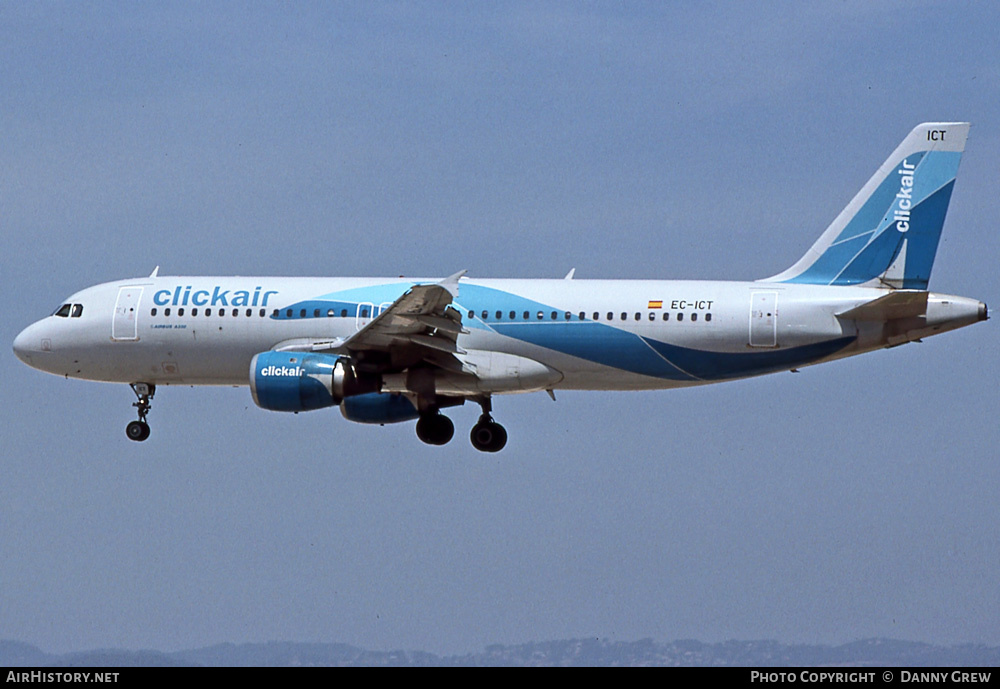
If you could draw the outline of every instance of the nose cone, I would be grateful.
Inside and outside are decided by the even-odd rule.
[[[16,356],[23,362],[31,366],[30,355],[28,348],[28,334],[29,327],[18,334],[13,343],[13,350]]]
[[[15,354],[21,361],[30,366],[37,368],[37,357],[43,352],[50,350],[51,346],[49,340],[45,339],[40,323],[34,323],[20,332],[13,342],[13,350]],[[31,360],[33,355],[36,357],[36,361]]]

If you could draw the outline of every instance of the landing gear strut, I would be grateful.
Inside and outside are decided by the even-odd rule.
[[[507,441],[507,433],[504,427],[492,419],[491,397],[485,396],[474,399],[481,405],[482,413],[478,421],[471,430],[470,439],[474,448],[483,452],[495,453],[503,449]],[[454,434],[454,423],[436,408],[432,407],[422,414],[416,424],[416,434],[421,441],[431,445],[444,445],[452,439]]]
[[[491,412],[491,400],[488,396],[479,400],[483,412],[478,421],[473,427],[469,437],[474,448],[480,451],[493,453],[501,450],[507,443],[507,433],[504,427],[492,419]]]
[[[137,407],[139,420],[130,422],[126,427],[126,434],[129,439],[135,441],[144,441],[150,436],[150,429],[146,421],[146,417],[150,410],[151,406],[150,402],[155,393],[155,384],[135,383],[130,385],[139,400],[131,406]]]
[[[435,410],[431,412],[421,415],[416,425],[416,432],[419,439],[427,444],[436,445],[443,445],[449,442],[452,438],[454,434],[454,426],[452,421],[446,416]]]

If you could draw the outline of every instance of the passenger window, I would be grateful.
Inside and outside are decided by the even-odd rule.
[[[662,318],[663,321],[669,321],[670,312],[664,312]]]
[[[239,313],[239,310],[235,308],[232,311],[232,313],[233,317],[237,317]]]
[[[484,309],[481,313],[482,320],[486,320],[488,317],[488,312],[485,310]]]
[[[705,316],[705,320],[706,322],[710,322],[712,319],[712,314],[710,313],[706,313]]]
[[[609,321],[613,320],[613,314],[612,312],[608,312],[607,315],[607,320]]]
[[[317,318],[320,316],[320,309],[314,309],[314,311],[313,316]],[[248,310],[248,314],[249,316],[249,312]]]
[[[557,313],[556,311],[552,311],[551,314],[551,319],[554,320],[557,318]]]
[[[697,321],[698,315],[697,313],[693,313],[692,312],[690,321]]]
[[[252,309],[248,308],[247,310],[246,308],[246,315],[247,317],[251,317],[252,315]]]
[[[306,310],[304,309],[300,309],[300,318],[305,318],[306,316]],[[367,312],[366,311],[364,315],[367,316]]]
[[[178,309],[177,315],[180,316],[184,316],[185,311],[186,310],[182,307]]]
[[[82,314],[83,308],[82,304],[74,304],[72,307],[72,312],[71,317],[80,317]]]
[[[71,308],[71,304],[63,304],[53,315],[61,317],[68,317],[70,313]]]
[[[683,321],[684,314],[683,312],[679,312],[677,315],[677,320],[679,321]]]
[[[621,312],[620,317],[622,321],[628,320],[627,319],[627,313],[625,312]]]
[[[571,319],[571,313],[569,312],[565,312],[564,317],[567,321]]]
[[[335,316],[335,312],[334,309],[328,309],[327,313],[327,317],[333,317]]]
[[[211,316],[212,311],[211,308],[206,308],[205,312],[205,316],[207,317]]]
[[[291,309],[287,309],[286,312],[286,316],[287,318],[291,318],[293,314],[293,310]],[[224,313],[220,313],[220,315],[224,315]]]
[[[515,320],[516,318],[516,313],[515,311],[511,311],[510,310],[509,315],[510,320]]]
[[[266,311],[263,307],[259,311],[259,317],[263,318],[264,316],[265,318]]]
[[[341,317],[346,317],[347,315],[347,309],[342,309],[341,312]]]
[[[198,314],[198,309],[196,308],[192,308],[191,315],[193,316],[197,316]]]
[[[475,319],[475,315],[474,311],[470,310],[468,313],[468,317],[470,320]]]
[[[502,311],[497,310],[495,315],[497,320],[501,320],[502,318]]]
[[[170,317],[171,308],[165,308],[164,311],[164,316]]]
[[[156,316],[157,314],[157,307],[156,309],[155,307],[151,309],[150,315],[152,316]]]
[[[641,313],[639,312],[635,312],[634,318],[637,322],[638,321],[641,319]]]
[[[526,321],[527,320],[530,318],[530,315],[528,311],[524,311],[523,313],[523,317]]]
[[[651,311],[650,313],[649,311],[648,317],[649,321],[654,321],[655,319],[655,313]]]
[[[538,311],[537,314],[537,319],[541,320],[544,318],[544,314],[542,311]]]

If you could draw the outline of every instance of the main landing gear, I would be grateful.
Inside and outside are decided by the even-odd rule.
[[[135,383],[130,386],[139,400],[131,405],[137,408],[139,420],[130,422],[126,427],[126,434],[129,439],[135,441],[144,441],[150,436],[150,428],[146,421],[146,417],[151,407],[150,402],[155,393],[155,384]]]
[[[470,434],[471,443],[477,450],[492,453],[500,451],[507,443],[507,433],[504,427],[493,420],[490,415],[484,413],[473,427]]]
[[[449,442],[452,438],[454,434],[454,424],[448,417],[435,410],[428,413],[421,415],[416,425],[416,432],[419,439],[427,444],[436,445],[443,445]]]
[[[491,414],[492,410],[490,397],[485,397],[478,400],[482,409],[482,413],[478,421],[473,427],[470,434],[470,440],[474,448],[483,452],[495,453],[503,449],[507,441],[507,433],[504,427],[493,420]]]
[[[507,433],[504,427],[492,419],[491,412],[491,402],[489,397],[477,400],[484,411],[478,421],[473,427],[470,434],[470,439],[474,448],[483,452],[499,452],[507,443]],[[416,432],[419,439],[427,444],[436,445],[444,445],[452,439],[454,434],[454,424],[448,417],[435,410],[431,410],[419,417],[416,426]]]

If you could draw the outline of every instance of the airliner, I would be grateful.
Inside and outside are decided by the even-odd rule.
[[[908,343],[988,319],[987,306],[979,300],[927,291],[929,278],[970,124],[926,123],[915,127],[806,253],[786,271],[755,281],[625,280],[552,279],[472,279],[464,271],[442,278],[160,277],[158,268],[147,277],[98,284],[72,295],[49,316],[26,327],[13,342],[14,353],[27,365],[63,377],[130,384],[139,418],[126,426],[127,438],[143,442],[150,432],[146,419],[157,387],[176,385],[249,386],[254,402],[263,409],[295,413],[337,406],[349,421],[376,424],[416,421],[416,436],[425,443],[442,446],[454,437],[454,424],[442,411],[469,401],[482,407],[469,438],[477,450],[496,453],[507,444],[507,431],[492,417],[494,395],[564,390],[649,390],[695,386],[790,370]]]

